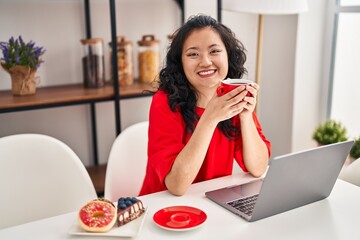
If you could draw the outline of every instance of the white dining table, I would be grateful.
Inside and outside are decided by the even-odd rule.
[[[356,186],[341,180],[337,181],[329,197],[320,201],[251,223],[246,221],[213,202],[204,196],[206,191],[250,181],[255,179],[246,173],[240,173],[194,184],[193,184],[183,196],[175,196],[165,191],[139,197],[147,207],[147,212],[141,230],[135,238],[115,238],[119,239],[154,240],[174,240],[178,239],[209,240],[267,239],[286,240],[308,239],[325,240],[360,240],[360,188]],[[0,240],[8,240],[15,239],[19,240],[30,239],[45,240],[76,239],[115,239],[113,238],[82,236],[74,236],[69,234],[69,230],[76,219],[77,212],[70,213],[32,222],[0,230]],[[161,228],[154,223],[153,216],[157,211],[163,208],[176,205],[191,206],[200,209],[206,213],[207,219],[200,227],[186,231],[171,231]]]

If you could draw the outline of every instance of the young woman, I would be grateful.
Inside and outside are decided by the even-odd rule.
[[[256,177],[261,176],[267,168],[270,151],[270,143],[263,134],[261,127],[254,112],[259,86],[255,83],[248,86],[241,86],[220,97],[215,93],[222,80],[229,78],[241,78],[246,72],[244,65],[246,58],[244,47],[235,37],[234,33],[227,27],[208,16],[200,15],[191,18],[175,32],[173,39],[166,56],[166,66],[160,71],[158,91],[154,94],[150,108],[149,127],[148,160],[146,174],[140,195],[166,190],[175,195],[183,195],[192,183],[211,179],[232,174],[234,158],[242,169]],[[252,96],[245,96],[249,91]]]

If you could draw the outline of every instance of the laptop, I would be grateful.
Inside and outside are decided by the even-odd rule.
[[[330,194],[345,161],[354,142],[355,141],[351,140],[343,142],[327,145],[295,153],[288,154],[272,158],[269,163],[269,166],[265,177],[244,184],[232,186],[210,191],[205,193],[206,197],[219,204],[228,210],[251,222],[265,218],[296,208],[327,198]]]

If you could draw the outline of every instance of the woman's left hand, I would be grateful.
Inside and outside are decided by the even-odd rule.
[[[257,101],[257,95],[258,91],[260,88],[258,84],[254,83],[247,85],[245,90],[252,94],[249,96],[244,97],[243,101],[247,102],[248,103],[244,106],[244,110],[239,114],[240,118],[241,116],[252,115],[252,113],[255,109]]]

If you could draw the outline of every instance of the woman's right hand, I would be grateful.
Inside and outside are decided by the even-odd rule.
[[[243,100],[246,95],[248,91],[245,90],[245,86],[240,86],[222,96],[217,96],[216,92],[205,108],[205,112],[203,113],[202,118],[204,117],[211,121],[215,121],[216,124],[222,121],[229,119],[243,111],[245,106],[248,103]]]

